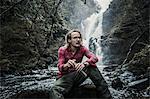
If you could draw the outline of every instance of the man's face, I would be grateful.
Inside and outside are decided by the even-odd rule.
[[[80,47],[81,46],[81,42],[82,42],[80,34],[77,32],[72,32],[71,35],[71,40],[69,40],[70,45],[74,47]]]

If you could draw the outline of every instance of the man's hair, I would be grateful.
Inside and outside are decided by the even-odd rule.
[[[78,32],[80,35],[82,40],[82,36],[81,32],[77,29],[73,29],[71,30],[66,34],[65,38],[65,42],[67,46],[69,46],[69,42],[67,41],[71,40],[71,33],[74,32]]]

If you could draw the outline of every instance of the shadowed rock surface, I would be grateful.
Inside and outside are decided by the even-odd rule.
[[[68,29],[63,21],[61,16],[58,12],[58,6],[62,3],[57,0],[50,0],[52,1],[47,0],[43,1],[44,0],[34,0],[30,1],[22,0],[12,0],[14,1],[6,0],[2,0],[0,4],[1,6],[0,11],[1,9],[2,14],[0,16],[1,21],[0,28],[1,26],[0,49],[0,67],[1,75],[4,75],[9,73],[11,74],[15,72],[24,73],[26,72],[27,74],[31,72],[31,70],[36,69],[48,68],[47,67],[47,65],[53,64],[53,66],[56,66],[55,62],[57,59],[57,51],[59,46],[63,44],[64,38],[64,36]]]
[[[96,94],[95,85],[93,88],[93,85],[85,85],[83,86],[78,87],[80,88],[76,88],[72,90],[71,91],[70,93],[65,95],[65,99],[76,98],[85,98],[83,99],[87,98],[85,99],[93,98],[95,99],[96,98]],[[23,91],[19,93],[17,93],[17,95],[11,97],[11,99],[34,99],[32,98],[40,99],[44,99],[42,98],[46,99],[50,99],[49,95],[49,91],[47,90],[38,90],[40,91],[36,90],[25,90],[27,91]]]
[[[146,0],[138,0],[140,1],[132,0],[113,0],[109,7],[105,12],[103,16],[103,25],[102,48],[104,55],[103,62],[106,64],[122,64],[125,59],[126,59],[126,63],[127,63],[133,58],[134,54],[140,52],[145,46],[149,45],[149,16],[148,14],[149,10],[149,6],[150,2]],[[128,54],[129,52],[129,56]]]

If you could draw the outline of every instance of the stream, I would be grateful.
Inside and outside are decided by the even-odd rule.
[[[1,86],[0,87],[1,92],[0,95],[0,99],[10,99],[8,98],[22,91],[35,89],[38,90],[49,90],[51,86],[55,80],[55,78],[51,76],[49,70],[47,69],[42,69],[44,70],[39,70],[33,71],[31,75],[18,76],[12,75],[7,75],[4,77],[0,77]]]
[[[48,92],[51,87],[56,79],[57,68],[52,68],[51,71],[54,71],[50,73],[48,69],[38,70],[31,72],[33,73],[29,75],[19,76],[11,75],[7,75],[4,77],[0,77],[1,86],[0,87],[1,92],[0,95],[0,99],[10,99],[10,97],[11,97],[18,94],[19,93],[24,92],[26,93],[29,89],[30,91],[34,90],[39,91],[37,90],[43,91],[48,94]],[[119,99],[139,97],[149,97],[149,93],[144,90],[142,91],[138,91],[138,89],[133,88],[126,85],[121,87],[119,85],[115,87],[119,87],[114,89],[112,86],[111,87],[113,81],[111,79],[111,73],[113,73],[108,70],[110,69],[104,70],[106,71],[102,70],[103,67],[107,68],[106,66],[102,66],[101,68],[99,68],[103,76],[108,84],[109,88],[110,91],[114,99]],[[124,81],[123,83],[131,82],[131,81],[135,80],[135,77],[131,74],[133,73],[127,72],[125,72],[121,75],[120,76],[122,81]],[[135,85],[142,82],[142,80],[134,82],[127,84],[131,86],[132,85]],[[83,84],[91,83],[90,80],[91,79],[87,79]],[[144,79],[143,80],[144,82]]]

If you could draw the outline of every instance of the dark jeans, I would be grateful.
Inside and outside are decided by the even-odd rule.
[[[78,86],[83,82],[84,82],[87,77],[89,77],[92,81],[96,87],[97,93],[98,93],[97,96],[102,98],[103,99],[110,99],[112,98],[110,93],[108,89],[108,87],[106,81],[105,81],[97,67],[94,67],[90,66],[86,68],[81,72],[80,70],[80,72],[74,71],[76,72],[72,72],[68,74],[64,75],[56,81],[51,89],[50,94],[50,99],[64,99],[64,96],[63,95],[69,92],[74,86]],[[87,76],[86,77],[84,73],[83,72],[83,71],[86,72]]]

